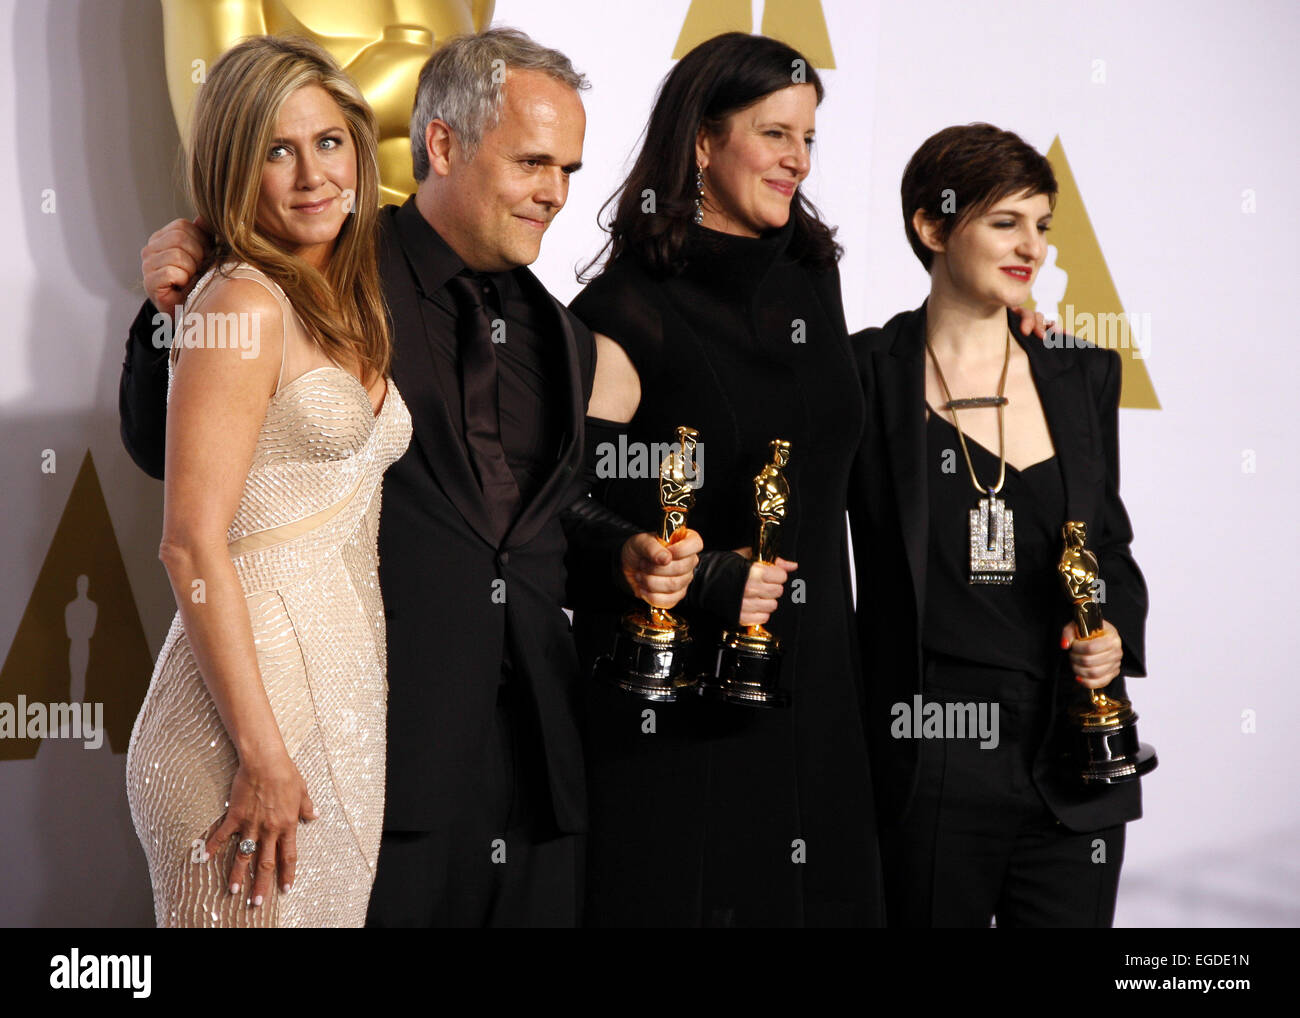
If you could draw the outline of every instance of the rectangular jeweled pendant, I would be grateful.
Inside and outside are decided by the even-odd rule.
[[[1003,500],[991,495],[979,500],[975,509],[970,510],[970,584],[1008,584],[1013,581],[1015,569],[1015,555],[1013,513]]]

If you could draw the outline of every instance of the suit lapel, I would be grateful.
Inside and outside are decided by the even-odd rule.
[[[925,309],[924,305],[903,319],[897,335],[887,351],[877,355],[878,387],[886,430],[885,439],[907,559],[912,577],[918,621],[924,617],[928,535],[928,487],[926,481],[924,366]]]
[[[578,341],[568,314],[527,268],[518,270],[519,283],[533,300],[549,309],[555,329],[542,329],[542,335],[559,335],[566,369],[567,393],[554,395],[567,401],[567,423],[556,462],[534,498],[524,507],[506,535],[498,542],[474,469],[439,385],[433,354],[427,339],[430,324],[425,314],[431,297],[462,266],[442,241],[432,246],[420,232],[427,227],[411,199],[393,218],[383,236],[386,258],[396,260],[385,279],[401,279],[403,285],[386,288],[394,325],[394,376],[411,411],[414,435],[442,488],[473,529],[493,547],[526,544],[552,516],[556,501],[563,497],[577,468],[585,410]]]
[[[581,437],[586,410],[577,340],[569,314],[527,269],[520,270],[520,283],[534,300],[546,303],[556,328],[552,334],[560,337],[565,364],[566,394],[553,394],[555,399],[565,399],[567,421],[557,457],[550,473],[533,498],[523,509],[506,536],[505,543],[516,545],[528,543],[552,516],[556,501],[568,491],[576,471],[580,466]]]
[[[1009,315],[1009,323],[1013,335],[1025,350],[1055,450],[1065,493],[1066,519],[1081,520],[1091,525],[1097,507],[1099,490],[1095,475],[1096,459],[1093,450],[1098,447],[1095,415],[1089,403],[1085,378],[1077,357],[1060,354],[1048,348],[1035,335],[1023,336],[1013,315]]]
[[[424,312],[429,298],[422,290],[421,278],[428,282],[428,269],[418,260],[409,222],[400,211],[384,234],[385,256],[390,262],[385,293],[392,313],[394,349],[393,374],[411,412],[414,436],[439,485],[469,525],[494,548],[498,542],[481,491],[457,429],[453,425],[444,395],[438,385],[435,365],[427,337],[430,325]]]

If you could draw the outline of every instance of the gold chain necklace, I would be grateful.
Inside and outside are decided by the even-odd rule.
[[[1014,580],[1015,564],[1013,513],[997,495],[1004,485],[1006,472],[1004,410],[1007,401],[1004,395],[1009,366],[1012,336],[1008,328],[1003,365],[996,398],[981,397],[974,400],[953,401],[937,357],[927,335],[926,346],[947,401],[946,408],[950,410],[972,483],[981,497],[969,514],[970,584],[1009,584]],[[958,418],[957,406],[970,406],[996,405],[998,414],[999,450],[999,474],[995,487],[983,487],[976,474]]]

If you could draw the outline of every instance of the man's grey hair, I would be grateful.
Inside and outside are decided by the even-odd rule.
[[[504,100],[504,87],[507,70],[534,70],[543,72],[577,91],[590,87],[586,77],[574,69],[569,59],[559,51],[542,47],[518,29],[500,28],[453,38],[436,50],[421,70],[410,127],[410,139],[415,180],[424,181],[430,169],[425,140],[426,127],[434,118],[446,121],[471,160],[484,134],[496,127]]]

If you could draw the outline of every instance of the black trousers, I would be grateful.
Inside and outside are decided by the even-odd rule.
[[[1034,784],[1033,761],[1049,720],[1046,693],[1041,681],[1026,673],[929,662],[923,692],[925,703],[968,705],[998,712],[998,745],[981,748],[980,737],[953,738],[953,732],[920,740],[918,786],[902,821],[881,831],[889,926],[906,927],[1020,927],[1108,927],[1112,924],[1124,847],[1125,825],[1084,833],[1071,832],[1057,821]]]
[[[466,761],[464,780],[476,787],[463,813],[433,831],[384,831],[367,918],[367,927],[573,927],[579,920],[583,855],[582,836],[557,834],[549,820],[550,804],[536,723],[522,701],[527,692],[505,682],[500,688],[493,732],[480,761]]]

